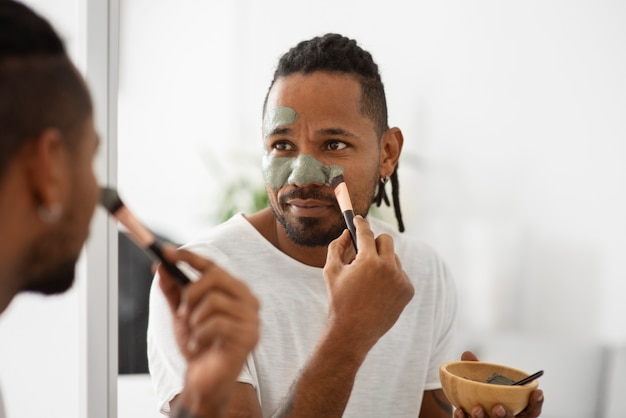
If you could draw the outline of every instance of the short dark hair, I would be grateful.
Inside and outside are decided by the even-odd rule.
[[[26,145],[48,128],[56,128],[61,132],[69,149],[73,148],[79,137],[78,133],[93,110],[90,95],[83,79],[69,58],[62,40],[48,21],[23,4],[12,0],[0,0],[0,178],[4,173],[13,157]]]
[[[385,92],[377,64],[374,61],[371,54],[360,47],[355,40],[346,37],[339,34],[330,33],[298,43],[280,58],[272,81],[268,90],[268,94],[277,79],[296,73],[308,74],[318,71],[355,75],[361,86],[362,96],[361,111],[374,122],[376,131],[379,139],[388,128],[388,120]],[[266,95],[264,106],[264,113],[267,102]]]

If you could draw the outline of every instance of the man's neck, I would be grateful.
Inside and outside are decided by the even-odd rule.
[[[282,252],[292,258],[304,264],[314,267],[323,268],[326,262],[327,250],[327,246],[308,247],[296,244],[289,238],[281,224],[275,218],[268,207],[252,215],[245,217],[251,224],[265,239]]]

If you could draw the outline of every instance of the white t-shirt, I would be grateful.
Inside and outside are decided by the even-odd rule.
[[[212,231],[208,238],[188,244],[187,248],[216,262],[235,276],[246,281],[261,303],[261,339],[242,370],[239,381],[254,385],[265,417],[270,416],[285,395],[312,353],[325,325],[328,303],[322,269],[303,264],[281,252],[267,241],[242,215],[238,214]],[[415,288],[415,294],[396,323],[369,352],[357,375],[344,417],[416,417],[419,412],[424,391],[440,388],[438,369],[441,364],[454,359],[451,352],[456,310],[456,294],[453,281],[445,265],[430,247],[399,232],[389,225],[370,217],[368,221],[376,235],[385,232],[393,236],[395,250]],[[168,414],[170,400],[182,390],[185,362],[178,350],[174,337],[169,309],[159,287],[154,284],[151,293],[148,332],[148,352],[150,369],[161,411]]]

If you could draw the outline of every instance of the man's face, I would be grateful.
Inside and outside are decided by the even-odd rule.
[[[350,194],[355,214],[365,216],[371,204],[379,176],[381,152],[373,121],[360,112],[361,89],[359,83],[350,75],[316,72],[308,75],[294,74],[277,80],[269,93],[263,126],[265,150],[264,165],[265,180],[270,204],[276,218],[282,225],[293,242],[306,246],[326,246],[346,228],[333,191],[329,184],[328,173],[338,166],[343,169],[344,179]],[[289,165],[276,163],[290,157],[296,163]]]
[[[79,257],[82,248],[88,236],[90,222],[99,197],[99,189],[93,168],[93,161],[99,142],[91,117],[84,125],[79,143],[74,150],[66,152],[69,164],[67,177],[69,181],[67,198],[62,202],[63,210],[61,217],[35,245],[29,255],[25,275],[28,284],[26,290],[50,294],[63,292],[70,288],[74,280],[75,265]]]

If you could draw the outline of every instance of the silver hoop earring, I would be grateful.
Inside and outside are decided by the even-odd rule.
[[[380,182],[383,186],[386,185],[389,180],[389,176],[387,175],[383,176],[385,177],[380,177]]]
[[[58,203],[54,203],[49,207],[39,206],[38,211],[38,216],[41,221],[45,223],[50,224],[57,222],[60,218],[63,210],[61,205]]]

